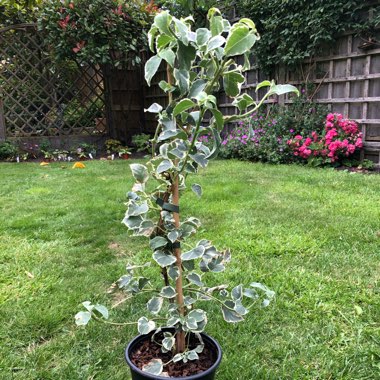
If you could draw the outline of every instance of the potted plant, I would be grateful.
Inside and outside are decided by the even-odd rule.
[[[121,147],[118,152],[119,157],[123,159],[129,159],[129,158],[131,154],[130,149],[129,151],[128,147]]]
[[[163,283],[157,289],[152,280],[143,275],[146,264],[131,263],[126,269],[127,273],[117,281],[118,287],[132,296],[140,294],[151,294],[147,307],[147,315],[127,324],[136,324],[140,335],[130,342],[126,350],[126,359],[131,369],[133,379],[163,379],[168,377],[192,379],[213,379],[221,358],[221,350],[216,341],[203,333],[208,321],[208,314],[198,304],[206,301],[215,302],[219,305],[225,321],[233,323],[240,322],[254,304],[267,306],[275,294],[261,283],[251,282],[249,286],[239,284],[230,289],[226,284],[207,284],[206,277],[207,272],[221,273],[231,258],[229,250],[220,251],[208,240],[200,240],[190,249],[182,250],[185,241],[194,236],[201,223],[196,217],[180,218],[180,193],[185,190],[187,177],[196,174],[200,168],[205,168],[210,160],[216,156],[221,142],[220,134],[226,122],[232,122],[248,116],[257,110],[270,95],[298,92],[294,86],[276,84],[265,80],[256,87],[269,89],[260,101],[256,102],[247,94],[241,94],[241,86],[245,80],[243,71],[249,68],[249,52],[259,37],[251,20],[243,19],[232,25],[220,15],[219,9],[211,8],[208,14],[211,29],[201,28],[193,32],[191,28],[193,18],[178,19],[163,11],[156,16],[149,33],[150,48],[157,52],[146,62],[145,77],[149,84],[162,62],[167,63],[167,81],[160,81],[160,87],[168,94],[169,104],[166,109],[155,103],[147,111],[157,113],[158,125],[152,144],[152,157],[146,165],[134,163],[130,165],[135,182],[128,196],[127,211],[123,222],[134,235],[148,237],[153,261],[158,267]],[[85,301],[83,305],[86,310],[78,313],[75,320],[78,325],[86,325],[92,317],[107,322],[109,314],[106,307]],[[234,101],[238,113],[224,117],[218,108],[217,100],[213,93],[222,88]],[[214,136],[214,146],[210,149],[198,140],[201,135],[210,133]],[[238,65],[232,58],[237,55],[245,55],[245,66]],[[202,197],[202,188],[198,183],[190,186],[197,196]],[[149,191],[147,184],[150,179],[157,183],[153,190]]]

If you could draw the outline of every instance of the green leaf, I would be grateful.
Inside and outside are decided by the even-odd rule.
[[[235,97],[240,93],[241,85],[245,80],[245,77],[241,74],[237,72],[231,72],[229,73],[224,75],[223,78],[223,83],[224,89],[227,95],[231,97]]]
[[[255,43],[257,39],[257,35],[246,26],[244,25],[235,24],[231,29],[227,38],[225,49],[225,53],[227,57],[232,56],[241,55],[249,51]]]
[[[160,51],[173,41],[175,41],[176,40],[172,37],[168,35],[163,35],[161,34],[156,40],[156,45],[157,51]]]
[[[187,356],[188,360],[198,360],[199,358],[198,354],[193,350],[189,351],[188,350]]]
[[[173,73],[174,77],[176,80],[176,84],[179,88],[181,93],[181,95],[187,93],[189,89],[189,79],[190,81],[189,72],[186,70],[180,70],[174,69]]]
[[[181,257],[183,261],[192,260],[202,257],[203,253],[204,254],[205,249],[203,246],[199,246],[189,251],[182,254]]]
[[[158,314],[160,311],[162,307],[163,303],[163,298],[161,297],[152,297],[147,303],[147,310],[153,314]]]
[[[173,243],[178,239],[180,235],[179,231],[175,230],[171,231],[170,231],[167,236],[168,236],[168,239]]]
[[[165,237],[157,236],[150,240],[150,243],[149,243],[152,250],[156,250],[159,248],[166,246],[168,242]]]
[[[125,217],[122,222],[123,223],[131,230],[133,230],[140,227],[141,223],[143,222],[143,218],[139,215],[140,216],[135,216]]]
[[[145,317],[141,317],[138,321],[138,330],[140,334],[145,335],[152,331],[156,328],[155,322],[154,321],[150,321]]]
[[[160,113],[162,111],[163,107],[157,103],[153,103],[148,109],[144,109],[144,112],[156,113]]]
[[[161,359],[152,359],[150,362],[142,366],[142,371],[146,372],[150,374],[155,375],[157,376],[161,374],[163,370],[163,363]]]
[[[242,111],[246,109],[250,106],[255,103],[251,96],[247,94],[242,94],[242,95],[234,100],[232,104],[238,107],[240,111]]]
[[[283,95],[284,94],[292,92],[296,93],[299,97],[299,91],[295,86],[286,84],[287,85],[272,85],[270,89],[269,94]]]
[[[223,37],[218,35],[219,36],[212,37],[209,41],[207,45],[208,52],[209,51],[211,51],[219,47],[223,46],[226,41],[227,40]]]
[[[192,108],[196,105],[191,99],[185,98],[186,99],[182,99],[179,103],[178,102],[173,111],[173,113],[174,117],[187,110]]]
[[[131,275],[124,275],[118,279],[117,282],[118,287],[121,289],[128,286],[131,282],[133,278]]]
[[[192,159],[203,168],[207,167],[208,161],[204,154],[197,153],[195,154],[189,155],[191,159]]]
[[[158,54],[160,58],[164,59],[171,67],[174,67],[175,60],[175,56],[174,52],[170,49],[169,48],[167,49],[161,50]]]
[[[167,82],[163,80],[159,82],[159,86],[165,93],[169,92],[173,92],[175,89],[175,87],[171,85]]]
[[[222,130],[224,126],[224,122],[223,115],[218,109],[213,108],[211,111],[214,117],[217,127],[219,131],[223,131]]]
[[[158,28],[153,26],[152,26],[148,33],[148,41],[149,47],[151,51],[154,51],[154,40],[156,35],[158,31]]]
[[[195,310],[190,311],[188,315],[189,318],[193,318],[197,323],[204,321],[206,318],[206,314],[204,310],[199,309],[195,309]]]
[[[189,30],[186,24],[180,20],[179,20],[176,18],[172,19],[174,20],[175,25],[178,32],[177,36],[182,43],[187,46],[189,42],[188,36],[188,32]]]
[[[87,311],[80,311],[82,312],[78,312],[75,316],[75,322],[77,326],[83,326],[87,325],[91,318],[91,312]]]
[[[272,85],[272,82],[271,82],[267,80],[260,82],[256,87],[256,93],[260,88],[264,87],[267,87]]]
[[[159,56],[155,55],[148,60],[145,65],[145,79],[148,85],[149,86],[150,86],[152,78],[156,73],[162,61],[162,60]]]
[[[209,160],[214,159],[218,155],[221,145],[221,138],[219,132],[214,128],[212,129],[214,142],[213,148],[208,157],[206,158]]]
[[[256,31],[256,27],[254,22],[251,19],[247,18],[241,18],[238,22],[246,25],[251,29],[254,31]]]
[[[192,191],[199,197],[203,196],[202,195],[202,189],[201,185],[197,184],[193,184],[192,187]]]
[[[96,310],[104,319],[108,319],[109,313],[108,314],[108,310],[105,306],[97,304],[94,306],[94,310]]]
[[[175,297],[177,294],[175,289],[171,286],[166,286],[161,289],[160,294],[162,297],[170,299]]]
[[[172,35],[172,31],[170,29],[170,25],[172,20],[172,16],[170,15],[168,11],[162,11],[155,16],[154,21],[154,25],[159,29],[161,33],[171,36]]]
[[[231,296],[234,301],[239,300],[241,300],[243,296],[243,290],[242,285],[237,285],[239,286],[234,287],[231,292]]]
[[[221,305],[223,306],[221,307],[224,320],[227,322],[234,323],[240,322],[244,320],[244,318],[234,310],[233,310],[235,306],[235,303],[231,301],[225,301],[225,305]]]
[[[204,89],[206,87],[207,83],[206,81],[202,79],[197,79],[199,80],[194,81],[191,86],[189,92],[189,98],[197,98],[197,97]],[[199,112],[198,110],[197,112]]]
[[[255,289],[259,289],[263,291],[269,299],[273,299],[275,295],[275,292],[271,290],[267,287],[264,285],[260,283],[254,282],[253,281],[250,285],[251,287]]]
[[[221,34],[224,30],[224,25],[223,18],[220,16],[215,16],[213,15],[210,20],[210,29],[213,37]]]
[[[171,350],[173,347],[175,343],[175,339],[172,335],[171,337],[166,337],[162,340],[162,344],[163,346],[167,352]]]
[[[186,45],[180,42],[178,42],[178,48],[177,53],[179,68],[180,70],[184,70],[189,71],[191,68],[192,64],[196,57],[196,49],[191,45],[186,46]]]
[[[179,276],[179,270],[177,266],[175,265],[171,265],[168,270],[168,274],[169,276],[172,280],[176,280]]]
[[[208,29],[204,28],[200,28],[196,30],[196,42],[198,46],[202,46],[206,45],[211,37],[211,33]]]
[[[198,286],[203,287],[204,285],[201,279],[201,276],[198,274],[194,272],[187,275],[187,279],[192,283]]]
[[[130,166],[132,173],[133,177],[140,183],[146,183],[149,177],[147,167],[141,164],[131,164]]]
[[[149,205],[148,207],[147,203],[144,203],[140,205],[139,205],[135,203],[132,203],[128,205],[127,215],[130,216],[135,216],[142,215],[148,212],[149,210]]]
[[[158,174],[162,174],[161,173],[165,172],[170,169],[174,166],[172,161],[167,159],[165,160],[163,160],[158,166],[156,170],[157,175]]]
[[[153,253],[153,259],[162,267],[166,267],[171,265],[175,263],[176,262],[176,258],[173,255],[165,253],[166,252],[161,251],[157,251]]]

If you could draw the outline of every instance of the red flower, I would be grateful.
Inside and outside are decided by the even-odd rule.
[[[76,45],[77,46],[72,49],[74,53],[78,53],[85,45],[85,41],[81,41],[77,43]]]
[[[58,21],[59,26],[63,29],[67,29],[66,28],[69,22],[70,18],[70,16],[68,15],[62,20]]]

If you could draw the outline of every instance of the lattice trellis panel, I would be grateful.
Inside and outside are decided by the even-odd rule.
[[[93,136],[106,134],[105,108],[103,76],[100,68],[76,62],[69,62],[62,64],[55,64],[44,49],[42,40],[34,25],[20,25],[0,30],[0,92],[3,103],[3,121],[5,125],[5,138],[14,138],[46,136]]]

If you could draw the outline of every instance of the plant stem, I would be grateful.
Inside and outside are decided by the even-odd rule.
[[[182,266],[181,253],[181,248],[174,248],[173,253],[176,258],[176,263],[178,270],[179,275],[176,281],[176,301],[178,308],[179,314],[184,317],[185,313],[184,307],[183,284]],[[179,178],[178,174],[172,180],[172,185],[171,189],[172,197],[172,204],[179,206]],[[181,353],[185,351],[185,332],[181,329],[175,333],[176,343],[176,349],[177,353]],[[171,67],[167,64],[167,80],[169,84],[173,84],[173,75]],[[178,229],[180,228],[180,217],[179,213],[173,213],[175,228]],[[168,95],[169,104],[171,104],[173,99],[172,97],[172,93],[169,92]]]
[[[173,253],[176,258],[176,263],[178,270],[179,275],[176,281],[176,294],[177,292],[176,300],[178,307],[179,314],[184,317],[185,313],[184,307],[183,284],[182,265],[181,252],[181,248],[174,248]],[[176,333],[176,345],[177,353],[182,353],[185,349],[185,334],[183,330],[181,330]],[[176,175],[172,188],[172,204],[179,206],[179,179]],[[180,218],[179,213],[173,213],[175,228],[178,229],[180,228]]]

